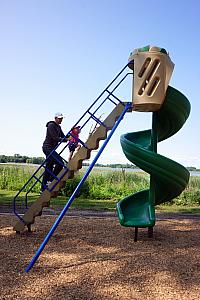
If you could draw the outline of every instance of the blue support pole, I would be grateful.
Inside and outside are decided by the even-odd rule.
[[[80,181],[70,198],[60,214],[53,225],[35,254],[30,262],[28,266],[25,270],[25,272],[29,272],[29,271],[33,266],[37,260],[52,235],[61,221],[70,206],[81,186],[88,176],[93,168],[95,164],[105,148],[112,136],[118,126],[123,118],[125,114],[130,108],[132,104],[133,103],[128,102],[125,107],[122,113],[115,124],[105,141],[89,167],[83,177]]]

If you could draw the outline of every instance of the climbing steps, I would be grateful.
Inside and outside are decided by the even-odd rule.
[[[93,133],[90,135],[86,141],[77,152],[67,165],[67,168],[63,168],[56,178],[51,183],[48,187],[38,198],[25,213],[22,218],[21,215],[16,225],[15,223],[14,229],[16,232],[20,232],[24,230],[26,225],[29,231],[31,230],[31,226],[35,221],[35,217],[40,216],[42,213],[43,208],[49,206],[51,198],[57,197],[59,190],[64,186],[66,182],[69,178],[73,178],[74,172],[82,168],[82,162],[85,160],[90,158],[91,152],[93,150],[97,150],[99,147],[99,141],[107,139],[107,132],[112,129],[115,123],[120,116],[124,110],[126,103],[119,102],[103,122],[97,126]]]

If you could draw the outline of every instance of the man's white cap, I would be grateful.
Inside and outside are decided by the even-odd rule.
[[[57,112],[56,114],[55,112],[55,118],[64,118],[63,114],[61,112]]]

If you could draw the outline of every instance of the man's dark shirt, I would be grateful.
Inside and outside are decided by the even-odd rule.
[[[65,136],[62,130],[60,125],[58,125],[53,121],[49,121],[46,125],[47,128],[45,141],[44,141],[43,145],[43,149],[47,150],[51,150],[56,147],[63,137]]]

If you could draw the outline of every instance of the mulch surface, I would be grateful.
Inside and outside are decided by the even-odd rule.
[[[87,300],[94,299],[105,300],[113,299],[132,300],[137,299],[146,300],[156,299],[191,300],[200,299],[200,257],[199,218],[194,219],[180,218],[157,219],[153,238],[148,238],[146,229],[139,229],[138,243],[133,242],[134,229],[122,227],[115,216],[91,216],[87,215],[65,216],[49,241],[35,265],[28,273],[24,271],[41,243],[56,219],[56,216],[43,215],[37,218],[32,234],[26,231],[21,234],[16,234],[12,228],[16,220],[14,216],[1,214],[0,219],[0,299],[46,299],[72,299]]]

